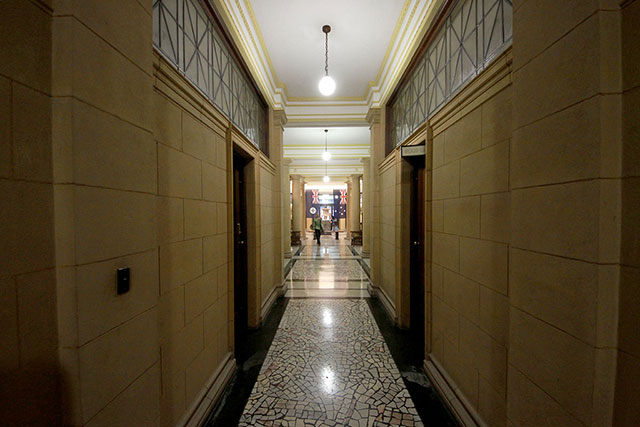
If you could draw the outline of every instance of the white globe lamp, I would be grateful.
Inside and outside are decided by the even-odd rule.
[[[328,34],[331,30],[331,27],[328,25],[323,25],[322,30],[325,34],[325,76],[320,79],[318,86],[319,90],[321,94],[325,96],[329,96],[334,93],[336,88],[336,84],[334,80],[329,76],[328,61]]]
[[[333,94],[334,93],[336,88],[336,84],[334,80],[329,76],[327,75],[322,78],[319,83],[318,86],[320,93],[325,96],[329,96]]]

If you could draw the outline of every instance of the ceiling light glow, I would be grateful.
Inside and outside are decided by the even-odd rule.
[[[322,78],[318,85],[319,90],[321,94],[325,96],[329,96],[333,94],[334,93],[336,88],[336,84],[334,80],[329,76],[328,75],[323,77]]]

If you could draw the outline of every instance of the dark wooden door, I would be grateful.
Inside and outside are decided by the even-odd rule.
[[[411,236],[410,249],[411,264],[410,305],[410,328],[417,338],[424,340],[425,322],[425,211],[425,171],[424,164],[416,164],[414,168],[412,176],[411,219]]]
[[[242,157],[234,154],[233,185],[233,216],[234,238],[234,329],[236,345],[240,344],[246,334],[248,322],[248,304],[247,251],[246,187],[243,169],[246,163]]]

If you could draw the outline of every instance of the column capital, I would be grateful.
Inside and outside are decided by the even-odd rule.
[[[279,125],[280,127],[284,127],[288,121],[285,111],[282,109],[278,109],[280,110],[273,110],[273,113],[274,125]]]
[[[362,157],[362,164],[366,167],[370,165],[371,158],[369,157]]]
[[[373,126],[374,124],[378,124],[381,122],[382,108],[370,108],[366,116],[366,119],[370,126]]]
[[[292,159],[290,158],[283,158],[282,161],[282,165],[284,166],[288,166],[292,163]]]

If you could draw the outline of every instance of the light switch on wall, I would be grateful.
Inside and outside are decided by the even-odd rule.
[[[117,295],[121,295],[127,293],[130,288],[130,267],[122,268],[117,269]]]

